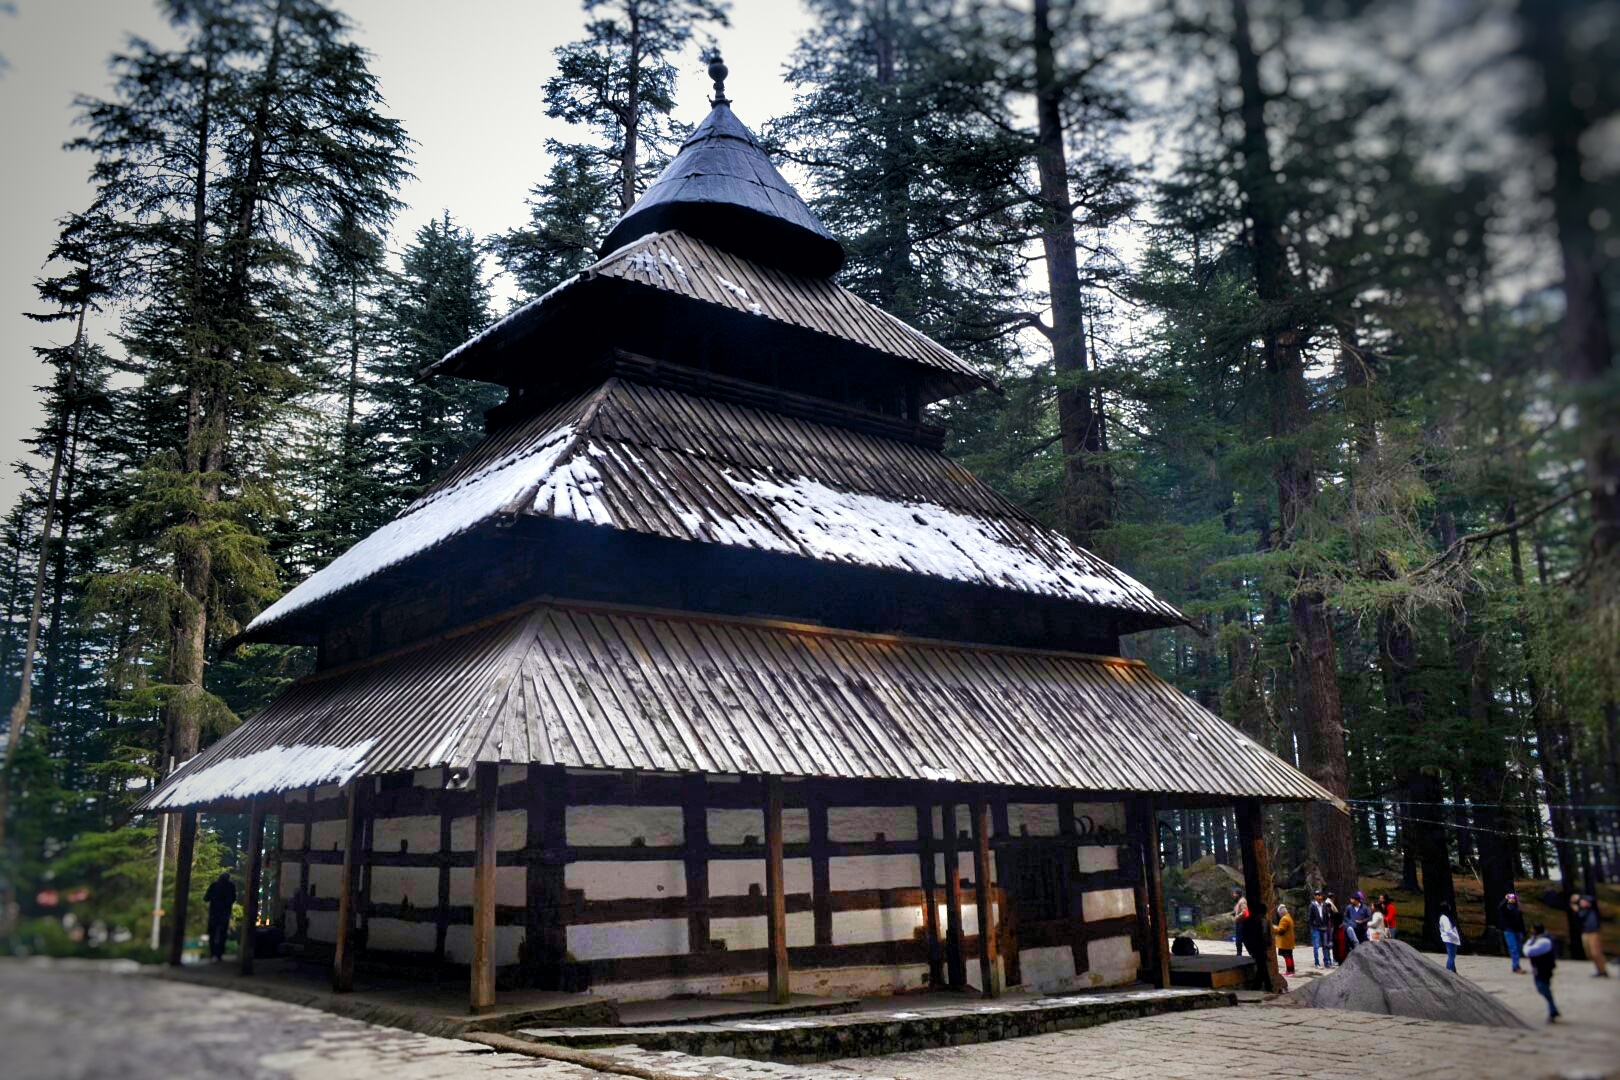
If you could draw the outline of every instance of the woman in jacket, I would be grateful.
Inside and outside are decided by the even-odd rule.
[[[1294,923],[1286,905],[1280,904],[1276,908],[1277,920],[1272,927],[1276,950],[1286,964],[1286,974],[1291,975],[1295,974],[1293,954],[1296,942],[1295,937]]]
[[[1449,902],[1441,902],[1438,920],[1439,935],[1446,948],[1447,958],[1446,967],[1448,971],[1456,972],[1456,956],[1461,943],[1460,931],[1456,922],[1453,908]]]

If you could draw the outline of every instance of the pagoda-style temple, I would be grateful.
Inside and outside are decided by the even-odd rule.
[[[732,113],[721,91],[710,114],[610,235],[601,260],[444,357],[425,377],[487,380],[509,390],[481,441],[396,518],[289,592],[248,626],[246,640],[314,645],[319,669],[245,724],[174,771],[142,804],[147,812],[179,812],[185,876],[199,812],[250,813],[250,906],[257,902],[262,847],[288,949],[331,967],[335,987],[351,987],[356,962],[470,978],[473,1009],[492,1006],[499,987],[536,987],[629,999],[753,990],[867,994],[950,988],[1070,988],[1169,978],[1154,818],[1159,809],[1236,806],[1254,852],[1262,803],[1331,798],[1325,790],[1134,661],[1120,658],[1121,635],[1175,625],[1183,616],[1141,584],[1039,523],[945,456],[928,405],[987,385],[971,364],[837,284],[843,251]]]

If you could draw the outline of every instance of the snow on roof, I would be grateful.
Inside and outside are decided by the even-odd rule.
[[[326,784],[345,784],[359,772],[377,739],[370,738],[349,746],[321,745],[275,745],[240,757],[220,756],[213,763],[182,776],[161,788],[144,809],[153,811],[197,805]]]

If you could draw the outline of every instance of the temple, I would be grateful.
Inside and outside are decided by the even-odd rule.
[[[627,1000],[740,991],[884,994],[926,989],[1067,989],[1170,978],[1155,815],[1165,809],[1237,806],[1257,892],[1269,893],[1258,822],[1263,803],[1331,799],[1327,791],[1119,651],[1122,635],[1175,625],[1183,616],[1137,581],[1033,519],[945,455],[927,406],[988,385],[971,364],[836,283],[844,252],[729,109],[718,64],[715,107],[608,238],[600,261],[448,354],[423,376],[483,380],[507,388],[482,440],[396,518],[287,593],[246,628],[245,640],[314,645],[319,668],[258,715],[170,773],[141,804],[145,813],[179,813],[184,876],[200,813],[249,813],[249,922],[283,926],[288,949],[352,987],[357,964],[468,980],[473,1010],[490,1008],[504,988],[534,987]]]

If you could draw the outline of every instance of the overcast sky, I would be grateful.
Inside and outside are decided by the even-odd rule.
[[[444,209],[481,237],[525,221],[524,196],[545,171],[544,138],[568,130],[543,116],[540,89],[553,68],[552,49],[581,35],[584,19],[578,0],[336,0],[356,24],[355,38],[371,52],[389,113],[401,120],[415,142],[415,179],[400,193],[409,207],[396,226],[395,243]],[[0,14],[0,51],[9,65],[0,75],[0,147],[4,147],[4,210],[0,214],[0,489],[0,509],[9,508],[22,484],[10,465],[24,454],[21,438],[39,423],[38,385],[46,375],[31,348],[72,337],[65,324],[40,325],[21,314],[38,308],[32,287],[62,216],[86,207],[89,158],[60,149],[74,135],[72,100],[76,93],[103,95],[110,89],[106,60],[133,34],[164,42],[169,30],[149,0],[13,0],[14,14]],[[732,73],[726,85],[740,119],[754,127],[785,110],[792,98],[781,71],[808,19],[794,0],[734,0],[731,28],[716,33]],[[694,55],[682,76],[678,118],[695,124],[706,112],[709,83]],[[115,324],[110,320],[97,330],[103,337]]]

